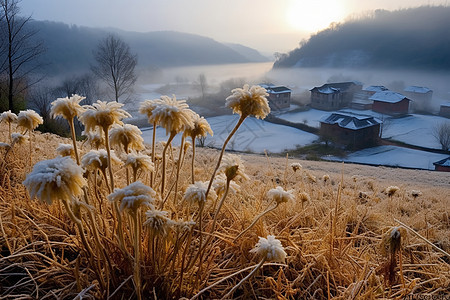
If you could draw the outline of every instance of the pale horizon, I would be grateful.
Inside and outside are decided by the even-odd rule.
[[[307,39],[316,32],[326,28],[333,22],[342,22],[350,16],[357,16],[378,9],[394,10],[427,5],[448,5],[447,1],[409,0],[378,0],[372,1],[344,0],[317,0],[297,1],[293,0],[265,1],[249,0],[245,1],[231,0],[194,0],[190,1],[174,0],[167,2],[151,0],[134,0],[130,1],[108,0],[98,0],[94,1],[84,0],[73,1],[65,0],[21,0],[19,4],[22,15],[31,15],[33,19],[61,22],[71,25],[104,28],[115,28],[127,31],[145,32],[158,31],[176,31],[200,35],[211,38],[219,42],[241,44],[255,49],[266,55],[272,55],[276,52],[287,52],[297,47],[302,40]]]

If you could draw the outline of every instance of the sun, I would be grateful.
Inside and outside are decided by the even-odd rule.
[[[297,30],[312,32],[314,32],[327,27],[333,22],[341,21],[345,16],[344,8],[339,1],[327,0],[293,0],[288,8],[286,15],[287,20],[291,27]]]

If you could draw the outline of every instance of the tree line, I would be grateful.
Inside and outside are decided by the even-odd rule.
[[[284,54],[278,53],[273,68],[281,68],[297,66],[304,67],[345,67],[366,68],[370,67],[385,68],[398,68],[436,70],[450,70],[450,36],[447,31],[450,26],[450,6],[421,6],[423,7],[404,9],[395,11],[377,10],[362,16],[355,17],[343,23],[333,24],[328,28],[313,35],[307,40],[302,41],[298,48]]]
[[[45,67],[45,63],[40,59],[46,50],[44,43],[38,39],[36,30],[31,26],[31,17],[20,15],[19,0],[0,0],[0,111],[9,110],[16,113],[20,110],[30,107],[38,111],[44,119],[49,119],[50,103],[58,97],[70,97],[74,94],[79,94],[85,96],[88,103],[92,103],[96,98],[101,96],[117,102],[126,101],[133,91],[133,87],[137,78],[135,70],[137,62],[137,55],[133,54],[128,44],[123,41],[118,35],[110,34],[100,40],[92,55],[95,63],[90,66],[90,70],[83,75],[72,76],[64,79],[56,86],[49,85],[42,71]],[[99,86],[104,86],[103,91]]]

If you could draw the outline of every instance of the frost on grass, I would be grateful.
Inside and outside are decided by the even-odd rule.
[[[43,120],[41,116],[33,110],[27,109],[29,110],[21,111],[19,112],[17,120],[17,126],[18,126],[30,131],[34,130],[38,125],[43,124]]]
[[[272,235],[268,235],[267,238],[259,237],[259,240],[255,246],[250,252],[255,253],[264,260],[284,263],[287,255],[280,241]]]
[[[192,118],[193,126],[191,127],[187,127],[183,134],[186,137],[190,137],[194,139],[198,137],[206,137],[208,133],[212,136],[213,136],[213,132],[207,120],[195,113],[192,114]]]
[[[54,117],[61,116],[69,121],[75,117],[79,115],[85,110],[79,103],[86,98],[75,94],[71,97],[59,98],[51,103],[52,106],[51,111],[51,115]]]
[[[232,94],[226,98],[226,106],[232,109],[234,113],[238,114],[242,117],[246,117],[252,115],[260,119],[264,119],[270,112],[270,108],[266,96],[268,96],[267,90],[257,85],[250,87],[246,84],[241,88],[237,88],[232,90]]]
[[[61,156],[63,157],[67,156],[71,157],[75,157],[75,153],[74,150],[73,145],[60,143],[56,149],[56,153]]]
[[[149,123],[157,123],[162,127],[166,129],[166,134],[174,132],[178,133],[184,131],[185,129],[193,126],[192,115],[193,117],[193,111],[189,109],[189,107],[185,100],[177,100],[175,96],[173,98],[166,96],[161,96],[160,100],[156,102],[156,106],[152,109],[151,114],[148,119]],[[141,111],[146,111],[144,110],[141,105]]]
[[[151,159],[152,158],[147,155],[141,154],[132,152],[132,153],[127,154],[125,162],[125,166],[131,166],[132,169],[136,172],[141,169],[146,170],[152,172],[154,171],[154,165]]]
[[[114,124],[123,124],[122,119],[132,117],[129,113],[122,109],[123,104],[115,102],[107,102],[99,100],[91,106],[85,106],[86,110],[80,116],[80,120],[85,126],[85,132],[89,132],[93,131],[98,127],[104,129],[108,128]]]
[[[120,148],[118,149],[135,150],[144,150],[144,141],[142,137],[142,132],[137,126],[129,124],[124,124],[123,126],[115,125],[112,128],[109,133],[110,137],[111,145]]]
[[[11,109],[0,114],[0,123],[3,122],[12,123],[16,121],[18,117],[17,115],[11,112]]]
[[[64,200],[68,201],[82,194],[82,187],[86,185],[86,181],[83,177],[83,169],[79,166],[69,157],[58,157],[53,159],[41,161],[35,164],[31,173],[29,173],[23,183],[27,188],[31,198],[37,197],[41,201],[50,204],[56,200]]]
[[[245,173],[245,168],[240,156],[232,154],[225,154],[221,162],[221,164],[218,171],[219,173],[223,173],[227,178],[229,180],[237,179],[238,176],[244,180],[245,180],[249,179],[247,175]]]
[[[82,156],[81,163],[82,167],[88,170],[92,170],[93,171],[97,169],[103,170],[107,168],[108,166],[108,155],[106,150],[102,149],[98,150],[91,150],[87,153]],[[111,160],[114,162],[120,162],[119,158],[115,155],[113,151],[111,151]]]
[[[134,214],[137,212],[138,208],[144,205],[152,208],[155,202],[156,192],[150,187],[144,184],[139,181],[137,181],[121,189],[116,189],[114,192],[107,196],[107,199],[112,202],[120,202],[120,211],[127,211],[132,214]]]
[[[152,235],[156,236],[156,235],[164,237],[167,236],[171,229],[176,223],[168,217],[169,213],[170,212],[158,210],[149,210],[145,212],[146,219],[143,225],[150,231]]]
[[[270,189],[267,193],[268,198],[273,201],[275,201],[278,205],[282,203],[288,202],[290,200],[294,200],[293,190],[291,190],[285,191],[282,187],[278,186],[276,188]]]
[[[205,182],[197,181],[193,184],[190,184],[186,190],[184,196],[184,200],[189,201],[187,202],[198,204],[199,206],[204,204],[206,201],[206,191],[208,186],[208,182]],[[217,198],[217,196],[214,190],[210,190],[208,194],[208,199],[213,200]]]

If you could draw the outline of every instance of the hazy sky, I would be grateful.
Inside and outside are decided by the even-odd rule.
[[[125,30],[144,32],[163,30],[171,30],[197,34],[209,37],[221,42],[240,43],[254,48],[266,54],[277,52],[286,52],[295,48],[302,39],[307,38],[313,33],[328,26],[332,22],[342,21],[350,15],[358,15],[367,11],[381,8],[390,10],[427,5],[447,4],[447,0],[260,0],[109,0],[21,0],[20,5],[23,14],[30,15],[37,20],[48,20],[92,27],[113,27]]]

